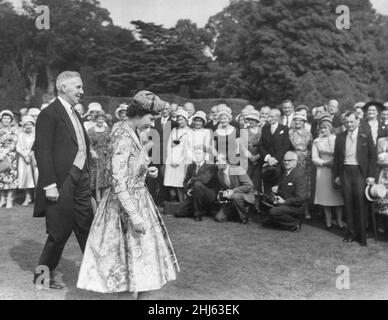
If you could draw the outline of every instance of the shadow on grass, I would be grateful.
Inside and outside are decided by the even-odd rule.
[[[62,257],[57,269],[62,281],[66,286],[65,290],[66,290],[65,300],[90,299],[111,299],[115,297],[80,290],[76,286],[79,272],[79,268],[74,261]],[[31,282],[27,283],[27,287],[32,287],[33,274],[40,256],[43,246],[41,243],[31,240],[21,240],[20,242],[9,250],[9,254],[12,259],[23,271],[27,271],[31,273]]]

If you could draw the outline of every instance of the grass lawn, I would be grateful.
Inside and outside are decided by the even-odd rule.
[[[209,219],[199,222],[188,219],[180,219],[164,216],[170,235],[180,263],[181,271],[176,281],[168,283],[164,288],[151,294],[151,299],[388,299],[388,243],[369,240],[367,248],[362,248],[356,243],[343,243],[339,235],[311,225],[303,225],[301,232],[296,234],[279,230],[265,229],[252,220],[247,226],[236,223],[216,223]],[[32,206],[25,208],[17,206],[13,210],[0,209],[1,242],[0,249],[0,299],[116,299],[117,295],[103,295],[76,289],[78,271],[82,257],[74,236],[69,240],[57,270],[67,286],[65,290],[36,290],[32,284],[32,272],[36,264],[46,237],[44,219],[32,219]],[[350,290],[340,290],[336,288],[336,268],[340,265],[348,266],[350,271]]]

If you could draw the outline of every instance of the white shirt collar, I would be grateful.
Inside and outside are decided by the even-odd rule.
[[[196,163],[197,167],[202,167],[204,165],[205,161],[204,159],[202,162],[198,163]]]
[[[278,126],[278,123],[274,123],[276,124],[271,124],[271,129],[275,129],[276,130]]]
[[[348,136],[352,136],[353,138],[356,137],[357,137],[359,129],[360,128],[356,128],[353,132],[348,131],[350,132],[348,132]]]
[[[62,98],[63,97],[58,96],[58,99],[67,110],[68,112],[72,112],[72,108],[71,110],[72,107],[67,101]]]

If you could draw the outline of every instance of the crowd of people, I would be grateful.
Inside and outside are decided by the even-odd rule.
[[[388,234],[388,197],[385,192],[388,185],[388,105],[377,102],[360,102],[355,104],[352,110],[344,110],[336,99],[312,108],[304,105],[295,106],[291,100],[285,100],[280,105],[272,107],[264,106],[260,108],[249,105],[243,108],[239,114],[234,116],[231,109],[225,104],[213,106],[208,114],[195,108],[194,103],[188,102],[183,105],[165,102],[151,128],[137,133],[159,173],[157,179],[147,179],[147,184],[155,203],[160,206],[173,203],[175,217],[191,217],[198,221],[207,215],[219,222],[235,220],[243,224],[249,223],[249,211],[262,213],[263,225],[278,227],[294,232],[300,231],[303,220],[312,218],[313,213],[323,217],[327,230],[336,227],[345,230],[344,242],[359,241],[361,245],[366,245],[367,233],[377,216],[377,227]],[[34,108],[16,111],[4,110],[0,112],[0,207],[12,208],[16,189],[24,190],[24,207],[33,201],[33,193],[38,177],[38,172],[33,150],[36,120],[41,110]],[[90,187],[98,204],[103,193],[111,184],[111,136],[124,125],[131,105],[129,101],[118,106],[113,117],[105,111],[100,103],[93,102],[88,105],[86,113],[81,103],[74,106],[81,117],[90,141]],[[41,109],[47,108],[48,104],[43,104]]]

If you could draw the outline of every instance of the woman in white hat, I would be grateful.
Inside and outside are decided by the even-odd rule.
[[[36,121],[41,111],[40,109],[36,108],[30,108],[28,111],[28,115],[33,117],[33,118],[36,124]]]
[[[193,141],[192,146],[193,144],[193,148],[199,146],[203,146],[203,150],[207,150],[206,154],[205,155],[205,160],[209,160],[209,152],[211,151],[212,143],[212,132],[208,129],[205,128],[205,127],[207,123],[207,118],[205,112],[201,111],[197,111],[193,116],[192,119]],[[194,149],[193,152],[194,154]]]
[[[10,110],[4,110],[0,112],[0,166],[1,170],[0,175],[0,207],[5,205],[8,209],[13,207],[13,193],[17,186],[17,155],[16,151],[17,135],[17,130],[13,123],[14,115]]]
[[[18,137],[18,141],[16,146],[16,150],[18,154],[18,188],[25,191],[25,199],[22,206],[28,206],[32,201],[32,194],[33,190],[36,186],[36,184],[38,177],[38,170],[36,164],[36,162],[32,148],[35,138],[35,121],[33,117],[29,116],[26,116],[22,118],[21,126],[22,124],[23,131],[19,133]]]
[[[111,178],[109,145],[110,143],[110,129],[105,125],[106,121],[106,113],[102,110],[95,112],[95,118],[96,124],[87,131],[90,141],[90,152],[92,159],[90,163],[90,185],[91,189],[95,194],[97,201],[101,198],[103,191],[110,186]]]
[[[188,125],[189,120],[187,111],[181,109],[177,111],[177,119],[178,127],[172,129],[172,130],[167,143],[167,150],[166,165],[164,181],[164,185],[171,188],[170,191],[171,197],[174,198],[175,189],[177,190],[178,198],[180,202],[184,201],[183,183],[188,165],[191,164],[193,157],[193,148],[192,144],[193,140],[193,133],[191,129]]]
[[[224,154],[229,163],[233,165],[238,165],[240,161],[239,148],[239,144],[240,130],[234,127],[231,123],[233,119],[232,112],[230,108],[226,106],[219,108],[217,115],[218,121],[219,122],[218,127],[214,134],[214,150],[215,156],[218,154]]]
[[[88,110],[86,114],[84,116],[85,119],[89,119],[83,123],[86,131],[87,131],[96,124],[95,116],[97,112],[103,110],[101,104],[96,102],[93,102],[88,105]]]
[[[312,135],[310,130],[306,128],[307,119],[306,115],[302,112],[298,111],[299,112],[295,112],[292,123],[292,125],[289,131],[289,138],[294,149],[298,156],[299,165],[305,173],[306,178],[308,181],[309,190],[310,190],[311,160]],[[308,204],[306,204],[305,217],[307,219],[312,219],[308,209]]]
[[[251,179],[254,185],[255,190],[259,192],[260,186],[260,169],[259,160],[260,156],[259,151],[259,143],[261,136],[262,131],[262,127],[260,127],[261,117],[260,112],[256,110],[252,110],[246,117],[246,121],[247,120],[249,124],[248,133],[248,139],[247,143],[248,151],[248,169],[247,174]]]
[[[123,103],[119,105],[119,106],[115,111],[115,116],[117,120],[116,124],[115,122],[112,128],[112,132],[113,132],[123,124],[127,119],[127,114],[128,104]]]

